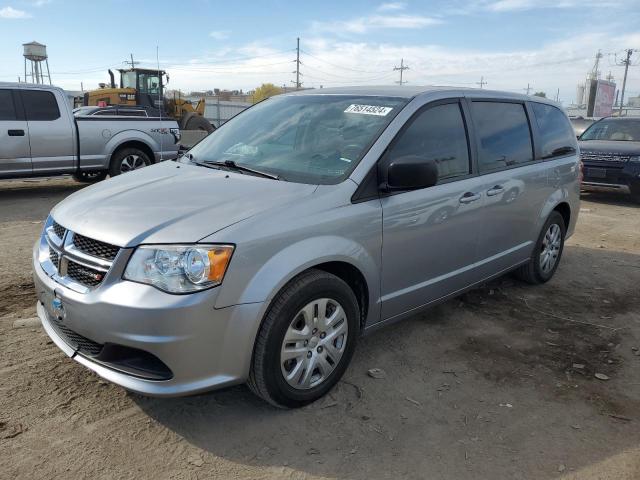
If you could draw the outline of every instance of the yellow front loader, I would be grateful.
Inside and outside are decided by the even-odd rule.
[[[168,98],[164,97],[164,90],[163,77],[169,78],[165,71],[139,68],[117,70],[120,74],[120,83],[117,87],[113,72],[109,70],[110,84],[101,84],[101,88],[85,93],[83,103],[87,106],[127,105],[143,107],[152,116],[166,115],[175,119],[182,130],[198,130],[211,132],[215,129],[204,116],[205,110],[205,99],[201,98],[195,107],[191,102],[178,95]]]

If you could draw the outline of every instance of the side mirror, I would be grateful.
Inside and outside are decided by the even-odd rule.
[[[397,190],[410,190],[430,187],[436,185],[438,181],[438,169],[435,161],[426,159],[422,157],[414,155],[399,157],[391,161],[387,169],[387,181],[383,188],[390,191]]]

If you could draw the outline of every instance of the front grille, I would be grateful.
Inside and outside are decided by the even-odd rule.
[[[112,261],[116,256],[119,251],[119,247],[83,236],[76,233],[73,238],[73,243],[76,248],[89,255]]]
[[[104,277],[105,273],[101,271],[84,266],[73,261],[69,260],[67,267],[67,276],[82,285],[93,287],[99,285]]]
[[[629,155],[626,155],[611,153],[582,152],[581,153],[581,161],[597,161],[617,163],[624,163],[629,161],[630,157]]]
[[[62,240],[66,232],[66,229],[54,221],[52,226],[53,226],[54,233]]]
[[[54,320],[50,323],[52,323],[57,332],[60,334],[69,345],[77,349],[82,353],[94,356],[100,354],[103,348],[103,345],[93,341],[77,333],[69,328],[61,322]]]
[[[49,247],[49,256],[50,260],[56,268],[57,270],[59,266],[59,254],[53,248]]]

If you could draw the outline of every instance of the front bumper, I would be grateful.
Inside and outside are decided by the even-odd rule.
[[[581,187],[585,190],[592,191],[616,191],[628,194],[640,189],[640,164],[633,162],[617,163],[587,160],[583,161],[584,165],[584,176]]]
[[[35,285],[38,299],[37,312],[45,331],[63,352],[102,377],[127,389],[150,396],[177,396],[195,393],[244,382],[248,376],[255,337],[262,313],[263,303],[244,304],[220,309],[214,309],[217,288],[187,295],[171,295],[146,285],[125,281],[108,282],[87,293],[76,292],[53,280],[41,267],[38,260],[38,244],[35,245],[33,266]],[[169,369],[169,375],[150,375],[123,367],[121,362],[112,362],[81,348],[68,331],[98,345],[123,350],[133,349],[149,354],[157,359]]]

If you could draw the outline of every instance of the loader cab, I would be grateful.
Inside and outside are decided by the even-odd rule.
[[[136,69],[119,70],[120,74],[120,88],[126,88],[135,89],[136,93],[135,104],[137,105],[159,109],[163,107],[163,97],[164,91],[163,77],[167,73],[161,70],[144,69],[134,68]]]

